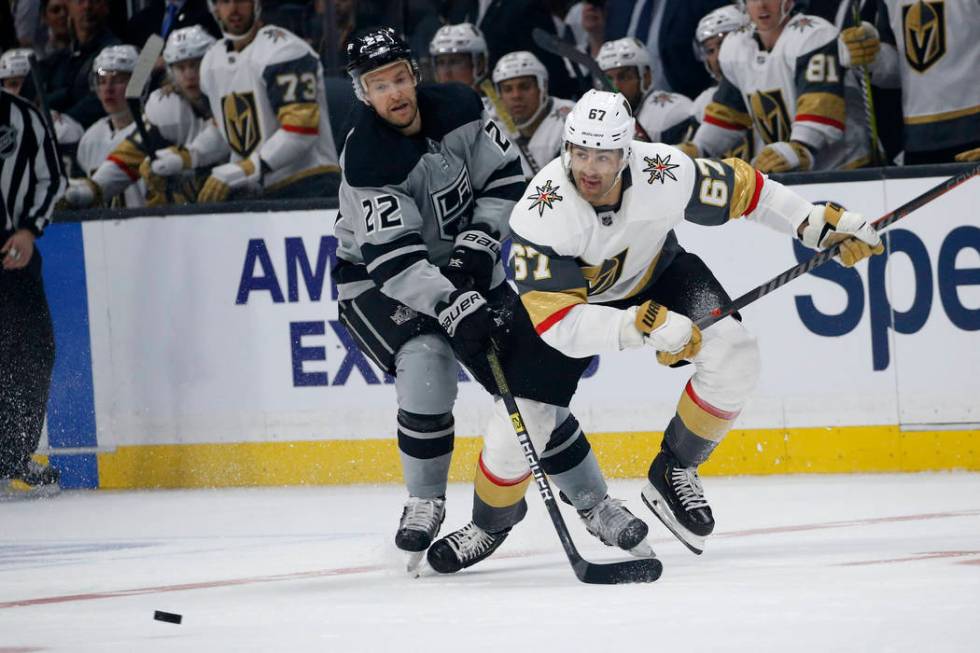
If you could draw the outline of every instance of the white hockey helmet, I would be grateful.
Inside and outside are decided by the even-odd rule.
[[[5,51],[0,57],[0,80],[18,77],[27,77],[30,73],[30,65],[29,58],[33,51],[31,48],[16,48]]]
[[[211,13],[222,32],[224,38],[233,42],[241,40],[249,35],[252,30],[250,29],[244,34],[236,36],[225,31],[224,27],[219,19],[216,4],[216,0],[208,0],[208,7]],[[253,27],[258,24],[261,13],[261,0],[252,0],[253,4]]]
[[[587,148],[622,151],[621,173],[628,163],[635,126],[635,120],[627,100],[622,94],[595,90],[588,91],[575,105],[567,117],[564,126],[562,154],[562,163],[568,177],[572,179],[570,164],[570,146],[575,145]]]
[[[492,80],[499,94],[501,82],[520,77],[529,76],[534,76],[540,93],[538,107],[527,121],[516,125],[520,130],[534,123],[546,108],[548,99],[548,73],[546,68],[536,56],[528,51],[516,51],[506,54],[498,60],[492,74]]]
[[[123,72],[132,73],[135,67],[138,56],[138,52],[134,45],[113,45],[105,48],[95,57],[90,74],[90,84],[93,90],[97,87],[99,76],[104,73],[117,72]]]
[[[201,59],[208,49],[216,42],[215,38],[199,25],[193,25],[188,27],[181,28],[171,32],[167,39],[163,54],[164,61],[169,65],[191,59]]]
[[[471,55],[475,80],[478,82],[487,76],[487,64],[489,56],[487,45],[482,32],[472,23],[465,22],[457,24],[443,26],[438,30],[430,43],[429,50],[430,56],[434,57],[445,54],[464,53]],[[479,61],[482,54],[482,67]]]
[[[653,66],[649,51],[643,43],[634,37],[626,37],[612,41],[608,41],[602,45],[597,57],[597,62],[602,70],[606,71],[616,68],[631,66],[636,67],[639,76],[641,96],[646,94],[653,85]],[[649,81],[645,81],[645,71],[649,71]]]

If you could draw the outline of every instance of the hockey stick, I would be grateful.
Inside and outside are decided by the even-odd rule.
[[[510,415],[511,422],[522,448],[539,492],[546,505],[550,517],[567,556],[578,579],[583,582],[593,584],[614,584],[652,582],[657,580],[662,572],[662,563],[656,558],[643,558],[610,563],[593,563],[583,559],[575,547],[556,501],[549,482],[540,466],[539,458],[526,428],[515,399],[512,395],[495,351],[491,349],[487,354],[487,359],[494,376],[498,390]]]
[[[509,133],[517,134],[516,140],[513,141],[520,150],[532,171],[532,175],[536,175],[540,168],[536,161],[531,154],[525,142],[521,142],[521,135],[512,117],[497,93],[492,81],[488,79],[484,79],[479,86],[490,101],[498,116],[504,124]]]
[[[588,71],[591,77],[599,83],[605,91],[614,93],[618,91],[612,82],[594,59],[587,53],[579,50],[573,45],[560,40],[556,36],[549,33],[540,28],[535,28],[532,33],[532,38],[538,46],[556,55],[568,59],[574,63],[584,66]],[[650,136],[637,121],[635,127],[636,135],[652,142]]]
[[[152,34],[147,40],[137,59],[135,66],[125,90],[125,97],[137,131],[141,139],[143,151],[151,160],[155,159],[155,153],[150,143],[147,129],[143,119],[143,96],[153,71],[154,66],[164,47],[164,40],[158,35]],[[167,204],[172,204],[174,200],[169,176],[164,189]]]
[[[37,98],[40,109],[47,122],[47,125],[51,132],[52,138],[57,146],[57,138],[52,114],[46,97],[40,84],[40,77],[37,59],[33,52],[28,57],[28,61],[30,69],[30,76]]]
[[[879,145],[878,128],[872,93],[870,68],[867,64],[858,68],[864,103],[865,119],[869,130],[872,162],[874,166],[879,167],[885,163]],[[856,26],[860,27],[862,23],[860,8],[861,0],[852,0],[852,18]]]
[[[837,243],[833,246],[817,253],[809,259],[787,270],[761,285],[751,290],[724,306],[713,309],[710,313],[694,322],[700,329],[704,329],[729,316],[798,277],[824,264],[839,254],[841,244]],[[980,175],[980,164],[939,184],[876,220],[872,225],[879,232],[975,176]]]

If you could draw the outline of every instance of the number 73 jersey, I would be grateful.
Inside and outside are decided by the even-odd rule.
[[[767,187],[779,187],[781,197],[791,194],[740,159],[691,159],[679,150],[663,144],[633,141],[628,166],[623,173],[623,191],[620,204],[607,210],[596,209],[579,195],[557,158],[540,171],[512,211],[510,224],[513,241],[511,262],[521,298],[539,334],[544,334],[578,304],[607,304],[635,297],[651,286],[681,250],[672,229],[683,220],[705,225],[720,225],[742,216],[761,219],[775,227],[766,217],[781,218],[781,230],[788,231],[803,221],[811,205],[797,196],[776,210],[766,205]]]

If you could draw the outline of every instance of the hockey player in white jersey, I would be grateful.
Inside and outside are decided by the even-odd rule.
[[[701,19],[696,27],[694,47],[697,58],[703,62],[707,71],[717,83],[723,79],[719,61],[721,45],[729,33],[745,28],[749,25],[748,16],[738,6],[726,5],[710,12]],[[706,89],[694,99],[694,118],[698,124],[705,122],[706,110],[718,88],[717,84]],[[718,158],[738,157],[748,161],[752,158],[752,143],[751,134],[745,133],[738,144]]]
[[[458,24],[445,25],[436,32],[429,47],[435,79],[438,83],[459,82],[479,91],[479,84],[489,75],[489,54],[485,39],[481,31],[471,23],[466,22]],[[484,98],[485,109],[488,103]]]
[[[626,97],[636,118],[638,140],[675,144],[689,139],[695,127],[692,101],[684,95],[652,88],[654,73],[649,52],[645,45],[634,37],[627,37],[604,43],[601,47],[596,60],[600,67],[612,81],[616,89]]]
[[[131,44],[105,47],[94,60],[91,76],[91,85],[107,114],[87,129],[80,141],[76,156],[79,167],[86,176],[70,179],[62,204],[75,208],[103,204],[103,188],[113,188],[116,192],[110,193],[111,205],[122,207],[144,207],[146,193],[145,184],[138,180],[138,161],[114,156],[116,148],[136,132],[133,119],[125,100],[125,90],[139,54]],[[120,188],[115,187],[121,177],[127,180]]]
[[[732,149],[745,130],[753,130],[755,156],[752,164],[764,172],[807,170],[853,169],[870,163],[870,150],[864,122],[863,100],[856,82],[843,74],[837,61],[836,28],[822,18],[800,14],[791,15],[794,0],[750,0],[745,4],[753,28],[730,33],[723,42],[720,54],[720,65],[723,77],[692,143],[685,143],[682,149],[688,154],[715,156]]]
[[[209,0],[209,5],[225,37],[207,52],[201,64],[201,87],[209,101],[214,119],[231,151],[231,162],[214,168],[198,195],[198,202],[224,201],[233,193],[245,195],[261,193],[265,198],[331,196],[339,183],[337,153],[329,123],[322,68],[318,57],[308,44],[287,30],[274,26],[260,26],[261,0]]]
[[[664,439],[650,466],[642,498],[664,524],[693,551],[700,554],[715,523],[697,471],[729,430],[756,383],[760,364],[756,340],[736,317],[724,318],[702,334],[692,321],[729,301],[728,294],[700,258],[682,249],[672,229],[683,220],[702,225],[721,225],[744,216],[798,235],[804,244],[817,249],[843,240],[842,260],[847,266],[884,249],[876,232],[862,216],[831,204],[815,206],[739,159],[691,159],[676,148],[662,144],[631,141],[635,123],[623,95],[592,90],[579,101],[565,124],[563,154],[540,171],[511,213],[512,267],[522,300],[541,339],[571,359],[652,347],[660,364],[694,363],[694,374],[681,392],[676,414],[666,426]],[[500,427],[488,429],[481,465],[506,478],[528,468],[517,440],[503,436],[508,411],[495,411]],[[527,427],[546,410],[532,401],[518,402]],[[553,366],[556,379],[568,372]],[[536,448],[545,443],[532,433]]]
[[[549,96],[548,89],[548,71],[535,55],[527,51],[517,51],[506,54],[499,59],[492,73],[492,79],[504,107],[509,114],[517,131],[505,130],[508,138],[519,146],[522,166],[526,176],[530,178],[559,152],[564,121],[574,103],[570,101]]]
[[[228,151],[210,118],[210,110],[200,91],[198,71],[201,57],[216,40],[200,26],[192,26],[173,31],[168,38],[163,54],[171,82],[152,92],[146,101],[143,118],[149,142],[145,143],[135,130],[115,146],[106,159],[91,177],[91,184],[73,186],[68,196],[72,206],[81,207],[107,203],[141,179],[145,187],[146,205],[153,206],[165,203],[185,203],[195,201],[197,188],[192,175],[182,183],[167,184],[166,179],[151,172],[151,160],[145,152],[156,150],[154,165],[159,169],[175,168],[173,174],[179,173],[185,163],[204,167],[228,156]]]
[[[514,395],[539,400],[544,408],[536,425],[548,446],[542,448],[542,466],[583,517],[590,532],[615,546],[631,550],[643,544],[648,527],[610,497],[598,466],[578,423],[561,397],[570,396],[588,361],[571,360],[541,342],[507,280],[499,255],[511,208],[524,191],[524,179],[514,147],[484,112],[475,92],[459,84],[419,85],[418,69],[405,42],[390,28],[378,28],[354,39],[348,47],[349,69],[357,96],[365,103],[346,141],[341,162],[344,175],[339,192],[340,214],[334,229],[339,242],[334,277],[338,283],[340,319],[366,356],[395,378],[397,439],[408,495],[395,537],[396,546],[408,553],[412,570],[427,550],[431,567],[445,574],[472,565],[496,550],[527,511],[524,495],[531,478],[525,468],[512,475],[480,466],[476,471],[472,522],[437,547],[429,548],[445,517],[445,494],[454,442],[453,408],[458,381],[457,357],[484,388],[493,393],[495,386],[485,355],[492,341],[501,347],[501,364],[511,376]],[[550,371],[557,366],[575,371],[557,379]],[[505,437],[510,428],[508,421],[498,435]]]
[[[886,88],[902,88],[904,164],[919,164],[980,160],[980,81],[976,70],[980,59],[980,5],[974,0],[947,0],[940,2],[881,0],[878,5],[877,29],[869,23],[841,30],[838,50],[841,63],[844,67],[870,65],[873,83]]]
[[[19,96],[23,94],[26,82],[30,74],[30,64],[29,57],[35,52],[30,48],[16,48],[5,51],[0,57],[0,85],[6,91]],[[68,115],[57,112],[52,112],[51,116],[54,127],[55,138],[65,166],[65,170],[70,171],[73,167],[72,163],[74,159],[78,144],[85,130],[80,124]]]

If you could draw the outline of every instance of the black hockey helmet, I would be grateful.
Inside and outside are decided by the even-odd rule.
[[[367,104],[360,78],[371,71],[403,59],[409,64],[417,83],[422,81],[418,66],[406,41],[392,27],[379,27],[371,30],[352,39],[347,46],[348,65],[347,70],[351,76],[356,96]]]

